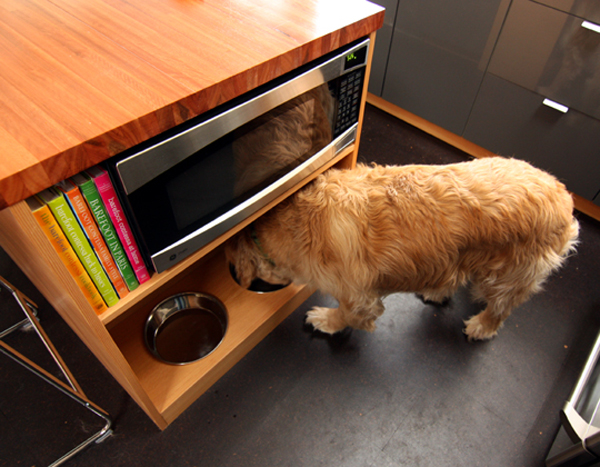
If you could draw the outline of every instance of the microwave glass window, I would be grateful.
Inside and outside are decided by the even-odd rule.
[[[297,97],[264,114],[202,149],[152,181],[129,195],[129,200],[147,248],[151,253],[160,251],[178,239],[193,232],[254,195],[301,164],[329,144],[333,138],[332,126],[337,104],[329,89],[328,84],[324,84]],[[160,218],[161,228],[157,228],[156,220]],[[148,212],[150,205],[153,212]]]
[[[166,183],[166,191],[177,229],[181,232],[201,219],[213,212],[219,212],[227,200],[231,199],[233,195],[232,187],[234,179],[232,169],[234,161],[230,143],[211,148],[212,152],[202,157],[195,156],[196,161],[184,171],[176,175]]]

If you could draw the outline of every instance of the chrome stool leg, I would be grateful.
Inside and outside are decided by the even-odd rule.
[[[30,325],[39,337],[61,371],[67,381],[68,385],[63,382],[37,365],[1,340],[0,341],[0,352],[7,356],[61,392],[80,404],[99,417],[103,419],[105,423],[104,427],[50,465],[50,467],[58,466],[91,444],[100,442],[107,438],[112,432],[112,421],[107,413],[93,403],[88,399],[56,349],[37,320],[37,306],[10,283],[0,276],[0,290],[4,289],[13,296],[26,316],[24,320],[0,332],[0,340],[16,330]]]

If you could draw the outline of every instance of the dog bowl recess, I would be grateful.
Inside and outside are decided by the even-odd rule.
[[[258,293],[265,293],[277,291],[282,289],[288,286],[290,284],[272,284],[262,280],[256,277],[251,283],[247,290]],[[229,268],[230,273],[235,282],[239,285],[239,282],[234,265],[230,263]]]
[[[181,365],[193,362],[205,357],[217,348],[223,339],[227,330],[228,318],[226,309],[222,302],[212,295],[195,292],[188,292],[171,296],[160,303],[152,310],[146,322],[144,333],[145,341],[148,348],[154,356],[163,362],[176,365]]]

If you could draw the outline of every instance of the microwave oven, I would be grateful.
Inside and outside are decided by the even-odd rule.
[[[324,56],[215,109],[108,160],[106,164],[132,229],[149,266],[157,272],[162,272],[192,254],[260,209],[331,160],[345,147],[355,141],[370,39],[364,38]]]

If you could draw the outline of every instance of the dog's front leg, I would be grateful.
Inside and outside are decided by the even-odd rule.
[[[332,334],[344,330],[347,326],[357,329],[361,329],[371,332],[375,330],[375,320],[384,312],[384,306],[379,297],[366,297],[357,301],[339,300],[339,308],[314,307],[307,314],[306,322],[310,324],[316,329],[325,333]]]

